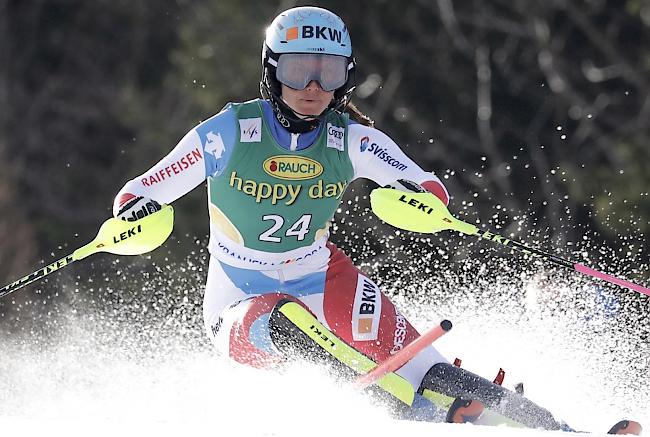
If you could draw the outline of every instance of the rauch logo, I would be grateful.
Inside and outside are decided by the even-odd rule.
[[[266,173],[277,178],[287,180],[303,180],[315,178],[323,173],[323,166],[318,162],[312,159],[298,156],[282,155],[270,157],[263,162],[263,168]]]

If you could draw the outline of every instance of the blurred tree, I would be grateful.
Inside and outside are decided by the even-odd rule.
[[[174,1],[139,2],[119,1],[46,1],[26,2],[7,0],[1,3],[0,23],[2,55],[0,94],[2,109],[0,140],[0,205],[4,211],[0,219],[0,236],[7,237],[2,244],[0,277],[3,284],[35,269],[39,261],[61,255],[54,248],[66,252],[90,240],[103,220],[108,217],[113,195],[117,191],[123,165],[119,160],[120,152],[134,143],[137,130],[124,106],[132,89],[143,94],[151,90],[159,92],[166,67],[166,52],[175,39],[174,27],[176,18]],[[19,301],[30,300],[30,292],[15,296]]]
[[[649,245],[644,236],[650,229],[649,175],[632,161],[645,162],[649,156],[650,92],[648,87],[649,47],[638,42],[649,40],[648,3],[628,2],[624,9],[615,1],[529,3],[525,1],[458,2],[439,0],[404,4],[385,2],[321,2],[336,5],[350,25],[361,74],[356,100],[419,162],[445,176],[453,197],[454,209],[465,208],[471,215],[510,234],[525,237],[534,231],[554,237],[554,244],[565,253],[564,243],[577,243],[585,233],[590,238],[579,250],[592,251],[601,244],[617,247],[631,245],[641,264],[647,264]]]
[[[452,211],[524,240],[538,239],[564,254],[572,248],[595,261],[620,258],[633,275],[648,275],[648,242],[645,236],[650,230],[649,176],[644,164],[650,156],[650,48],[650,4],[640,0],[611,0],[532,2],[523,0],[451,1],[324,0],[310,3],[332,9],[342,16],[350,28],[358,64],[356,102],[422,166],[442,176],[453,194]],[[219,111],[226,102],[257,98],[263,29],[278,11],[307,2],[285,1],[166,0],[152,1],[0,0],[0,55],[4,61],[0,67],[0,238],[0,283],[32,270],[42,258],[51,258],[88,240],[110,212],[112,197],[124,182],[152,166],[194,125]],[[197,240],[206,237],[205,194],[201,188],[178,202],[176,257],[184,257]],[[373,220],[358,223],[357,233],[371,239],[378,254],[385,241],[364,230]],[[369,187],[361,183],[348,197],[352,209]]]
[[[9,125],[10,104],[9,100],[10,84],[5,69],[0,69],[0,121],[0,174],[4,175],[0,180],[0,211],[2,211],[0,222],[0,239],[1,243],[0,258],[0,278],[6,278],[22,276],[22,268],[36,257],[37,244],[34,233],[35,229],[28,221],[24,211],[16,206],[21,204],[22,196],[16,189],[12,181],[15,171],[9,158],[13,154],[9,147]],[[9,60],[8,51],[8,21],[6,12],[7,2],[3,0],[0,4],[0,59]]]

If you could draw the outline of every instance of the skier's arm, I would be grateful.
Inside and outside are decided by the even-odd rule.
[[[143,213],[147,216],[147,208],[142,209],[141,205],[152,204],[168,204],[185,195],[206,180],[207,176],[218,173],[224,166],[230,154],[234,132],[234,116],[228,105],[220,113],[202,123],[187,133],[170,153],[143,174],[127,182],[117,195],[114,201],[113,208],[113,215],[126,218],[139,216]],[[138,211],[131,211],[134,207]]]
[[[115,216],[119,215],[127,204],[137,198],[150,199],[161,204],[170,203],[188,193],[206,179],[206,171],[204,161],[204,152],[197,131],[193,130],[186,134],[172,151],[146,172],[126,183],[116,196],[113,207],[113,212]]]
[[[409,158],[390,137],[377,129],[359,124],[350,124],[349,129],[349,153],[354,168],[355,178],[369,178],[381,186],[387,186],[406,191],[421,191],[420,188],[430,192],[448,204],[449,196],[445,186],[433,172],[426,172]]]

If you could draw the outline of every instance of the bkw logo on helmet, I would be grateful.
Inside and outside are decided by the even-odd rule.
[[[300,27],[293,27],[286,29],[286,39],[280,43],[283,43],[300,38],[313,38],[334,41],[340,43],[342,42],[342,31],[328,27],[307,25]]]

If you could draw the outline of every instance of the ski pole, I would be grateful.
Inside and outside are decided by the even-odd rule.
[[[392,189],[380,188],[371,191],[371,208],[378,217],[387,223],[398,228],[421,233],[433,233],[444,230],[453,230],[514,249],[524,253],[576,271],[635,291],[650,296],[650,289],[615,276],[595,270],[582,264],[577,263],[512,240],[490,231],[481,231],[476,226],[457,219],[451,215],[443,202],[431,193],[408,193]]]
[[[406,346],[401,350],[384,361],[378,364],[374,369],[367,373],[358,377],[354,383],[354,388],[362,389],[372,384],[385,375],[398,369],[423,349],[438,339],[452,329],[452,323],[448,320],[443,320],[435,327]]]
[[[147,253],[155,249],[164,243],[171,233],[173,228],[173,208],[169,205],[165,205],[161,210],[135,222],[131,222],[111,217],[102,224],[95,239],[89,243],[77,249],[72,253],[9,284],[0,289],[0,298],[73,263],[97,252],[106,252],[121,255],[135,255]]]

